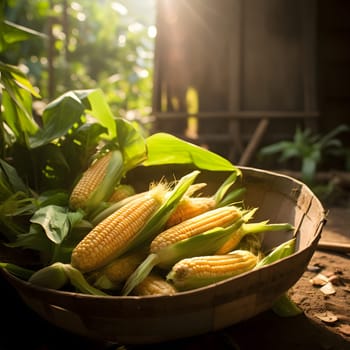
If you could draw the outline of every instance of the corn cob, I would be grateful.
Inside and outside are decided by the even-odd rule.
[[[158,275],[154,274],[150,274],[150,275],[146,277],[143,281],[134,288],[132,294],[140,296],[157,295],[172,295],[177,292],[173,285],[169,283],[162,277]]]
[[[127,279],[136,269],[141,262],[145,259],[146,255],[146,249],[140,249],[124,255],[117,258],[107,265],[99,272],[98,271],[96,279],[93,285],[98,288],[105,290],[116,290],[122,287],[122,285]]]
[[[85,171],[80,179],[73,189],[70,198],[70,206],[74,209],[78,208],[83,207],[88,197],[96,188],[101,180],[106,174],[108,165],[110,161],[112,156],[112,152],[110,152],[98,159],[93,162],[89,168]]]
[[[70,196],[69,203],[72,209],[84,208],[85,209],[90,207],[93,208],[109,197],[113,191],[114,186],[120,179],[123,172],[123,158],[121,152],[117,150],[109,152],[98,159],[85,171],[80,179],[73,189]]]
[[[166,224],[166,228],[169,228],[178,224],[186,220],[194,217],[215,208],[216,204],[215,200],[211,197],[185,197],[177,207],[174,213],[171,215]]]
[[[190,186],[178,205],[172,214],[168,219],[165,225],[165,228],[168,228],[185,220],[200,214],[201,213],[207,211],[205,210],[201,211],[196,209],[197,205],[201,206],[200,201],[196,206],[196,203],[191,200],[193,199],[197,199],[192,196],[207,185],[206,183],[198,183]]]
[[[227,207],[218,208],[207,212],[187,220],[164,231],[155,237],[150,246],[150,253],[156,253],[160,250],[172,244],[194,236],[207,231],[216,227],[225,227],[231,224],[241,216],[241,212],[237,207],[231,206],[225,206]]]
[[[165,279],[173,284],[177,290],[188,290],[206,286],[249,271],[255,267],[257,263],[257,257],[253,254],[247,251],[241,250],[236,250],[229,254],[223,255],[214,255],[189,258],[184,259],[175,264]]]
[[[135,194],[135,190],[133,187],[133,186],[125,184],[119,184],[114,190],[112,194],[108,200],[108,202],[113,203],[118,202]]]
[[[128,246],[133,240],[149,219],[161,205],[164,199],[166,191],[164,184],[159,184],[148,192],[138,200],[130,202],[116,211],[92,229],[79,243],[73,250],[71,260],[72,265],[81,271],[86,272],[92,271],[102,267],[117,257],[124,253]]]
[[[186,220],[221,206],[227,205],[232,203],[234,199],[240,195],[242,191],[240,190],[230,194],[228,202],[225,200],[224,204],[222,204],[225,196],[228,190],[236,180],[238,175],[234,171],[225,181],[218,189],[215,194],[209,197],[201,196],[197,197],[193,197],[192,193],[203,187],[204,184],[198,184],[198,189],[193,186],[193,190],[185,195],[172,215],[171,215],[166,224],[166,228],[169,228],[182,222]]]
[[[50,265],[44,267],[38,270],[32,274],[28,281],[28,282],[38,286],[53,289],[59,289],[69,282],[77,291],[82,293],[94,295],[107,295],[100,290],[95,288],[89,284],[82,273],[78,270],[71,266],[71,264],[67,264],[59,262],[57,262]]]

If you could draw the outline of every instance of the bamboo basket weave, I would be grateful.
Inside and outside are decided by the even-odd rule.
[[[43,318],[56,326],[80,335],[97,339],[125,344],[141,344],[161,342],[202,334],[222,329],[253,317],[271,307],[276,298],[293,286],[303,274],[316,248],[326,219],[324,210],[320,202],[306,185],[288,176],[253,168],[242,167],[243,177],[243,184],[247,189],[244,200],[247,207],[258,207],[256,220],[270,219],[270,222],[289,222],[295,226],[295,232],[276,232],[266,233],[264,240],[264,248],[269,249],[291,238],[295,234],[297,238],[297,251],[292,255],[275,263],[210,286],[169,296],[160,296],[138,297],[134,296],[118,297],[107,296],[103,297],[39,288],[10,275],[3,270],[4,277],[12,284],[26,304]],[[160,174],[177,178],[188,170],[183,167],[164,167],[135,169],[128,177],[138,190],[144,189],[149,180],[156,179],[155,174]],[[211,186],[215,188],[227,177],[224,173],[200,173],[199,181],[207,181],[209,192]]]

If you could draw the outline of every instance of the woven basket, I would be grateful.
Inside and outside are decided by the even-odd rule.
[[[306,185],[292,178],[275,173],[252,168],[241,168],[243,173],[243,184],[247,189],[244,203],[249,207],[259,207],[255,220],[270,219],[270,222],[289,222],[296,227],[297,250],[293,255],[275,263],[210,286],[191,291],[179,293],[172,296],[128,297],[100,297],[46,289],[33,286],[4,272],[2,273],[14,287],[27,305],[42,317],[58,327],[83,336],[114,342],[129,344],[142,344],[160,342],[207,333],[221,329],[252,317],[270,308],[276,298],[293,286],[303,274],[317,246],[325,220],[324,210],[320,202]],[[139,190],[145,189],[146,184],[158,174],[176,178],[190,170],[183,167],[157,167],[157,169],[147,168],[137,169],[129,174],[129,178]],[[291,238],[294,232],[270,232],[264,236],[264,246],[267,250]],[[209,182],[209,192],[226,178],[227,174],[202,172],[197,180]]]

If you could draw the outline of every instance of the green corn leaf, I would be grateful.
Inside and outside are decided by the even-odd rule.
[[[66,208],[54,205],[51,205],[44,207],[37,210],[30,220],[30,222],[40,225],[43,229],[45,233],[49,240],[56,244],[60,244],[67,235],[70,229],[70,223],[67,214],[67,210]]]
[[[39,127],[35,121],[32,114],[32,98],[31,93],[26,90],[19,87],[14,81],[11,75],[6,72],[1,72],[1,82],[4,87],[2,94],[2,103],[4,110],[1,115],[3,119],[10,128],[17,140],[22,145],[30,145],[29,137],[35,134],[39,129]]]
[[[120,208],[134,200],[136,200],[145,194],[142,192],[123,199],[119,201],[106,206],[106,203],[104,203],[100,206],[94,211],[90,214],[89,215],[89,219],[92,225],[95,226],[106,218]],[[102,205],[102,209],[101,211],[101,207]]]
[[[41,37],[42,38],[46,38],[45,34],[41,33],[29,28],[19,25],[5,19],[1,24],[1,31],[0,38],[1,36],[0,45],[0,52],[3,52],[9,48],[13,44],[20,42],[25,41],[29,39]]]
[[[293,144],[289,141],[281,141],[270,145],[264,146],[259,152],[259,154],[265,156],[272,155],[283,152],[287,149],[290,149]]]
[[[42,116],[43,126],[36,134],[31,137],[30,142],[31,148],[35,148],[49,143],[53,140],[67,135],[68,131],[72,129],[75,124],[81,125],[81,118],[84,112],[89,111],[101,125],[109,138],[116,137],[116,127],[114,118],[108,106],[102,93],[99,89],[92,89],[88,90],[80,90],[68,91],[49,103],[45,108]]]
[[[334,137],[339,134],[343,132],[348,132],[350,129],[350,127],[349,126],[345,124],[340,124],[342,125],[339,125],[321,138],[320,141],[320,147],[323,148],[327,147],[331,144],[328,143],[333,140],[335,140]]]
[[[40,206],[42,207],[50,205],[64,206],[68,206],[69,194],[67,191],[58,189],[60,190],[51,190],[40,193],[38,197],[38,201]]]
[[[303,313],[303,310],[299,308],[289,296],[287,293],[285,293],[277,299],[274,303],[272,307],[273,312],[277,314],[278,316],[283,317],[291,317],[299,315]]]
[[[234,171],[241,175],[240,169],[236,168],[233,164],[226,159],[212,152],[201,147],[185,141],[170,134],[164,133],[156,133],[147,138],[146,140],[148,151],[148,158],[143,164],[147,166],[166,164],[193,164],[196,168],[217,171]]]
[[[255,223],[244,223],[241,228],[245,233],[257,233],[269,231],[289,231],[294,229],[294,226],[289,223],[277,223],[269,224],[267,219],[266,221],[259,222]]]
[[[237,172],[233,172],[220,186],[216,192],[213,196],[214,199],[216,204],[219,205],[219,204],[223,199],[229,189],[236,181],[239,174]]]
[[[289,256],[294,253],[295,249],[295,246],[296,238],[292,238],[292,239],[282,243],[271,251],[270,253],[261,260],[258,263],[256,267],[257,268],[273,263],[281,259]]]
[[[293,226],[287,223],[275,224],[268,224],[268,220],[260,222],[252,223],[243,223],[239,229],[231,235],[223,247],[216,253],[221,253],[225,254],[225,253],[236,249],[241,242],[247,235],[258,234],[260,235],[260,241],[262,241],[264,232],[271,231],[286,231],[293,229]],[[251,218],[254,212],[250,212],[250,216]]]
[[[0,220],[1,232],[3,236],[5,236],[8,242],[13,242],[17,239],[18,235],[24,234],[28,229],[27,220],[22,220],[24,216],[28,215],[31,216],[35,212],[36,208],[35,199],[28,197],[23,193],[19,192],[9,196],[7,199],[0,202]]]
[[[72,127],[75,123],[79,123],[84,110],[84,106],[81,101],[75,93],[71,91],[69,91],[48,104],[45,108],[42,116],[43,126],[36,134],[31,137],[30,148],[36,148],[46,144],[65,135]]]
[[[28,280],[32,275],[34,272],[35,271],[25,268],[24,268],[15,264],[6,262],[0,262],[0,268],[1,268],[7,271],[13,275],[24,280]]]
[[[125,295],[129,295],[132,290],[148,276],[155,266],[159,263],[160,259],[158,254],[151,253],[147,257],[130,276],[126,282],[122,290],[122,295],[127,296]]]
[[[78,243],[92,230],[94,226],[88,221],[84,219],[81,219],[74,222],[70,221],[71,225],[71,229],[68,235],[66,236],[61,245],[61,248],[69,250],[71,252]],[[73,214],[74,216],[74,213],[70,213],[68,214]]]
[[[75,91],[76,94],[85,106],[87,111],[100,123],[98,124],[105,128],[106,132],[105,137],[112,139],[117,136],[117,132],[113,114],[101,89],[95,89],[93,90],[79,90]]]
[[[103,296],[107,294],[89,284],[81,272],[73,267],[69,264],[61,263],[62,262],[57,262],[50,265],[46,266],[32,274],[30,278],[29,277],[29,282],[35,285],[46,288],[53,289],[60,289],[68,283],[75,287],[77,291],[86,294],[96,295]]]
[[[69,264],[62,264],[65,272],[67,275],[72,286],[74,286],[77,290],[79,292],[86,294],[101,296],[106,296],[107,294],[89,284],[82,273],[78,270]]]
[[[4,244],[7,246],[13,248],[19,248],[30,249],[44,253],[46,255],[51,253],[53,249],[54,243],[48,239],[41,225],[35,224],[30,224],[29,232],[17,234],[15,241]]]
[[[255,269],[275,262],[281,259],[289,256],[295,252],[295,246],[296,238],[287,241],[281,244],[271,251],[266,257],[259,261]],[[283,293],[274,303],[272,309],[276,314],[282,317],[289,317],[298,315],[303,312],[290,298],[287,293]]]
[[[242,197],[246,191],[246,188],[245,188],[241,187],[243,188],[238,188],[232,191],[225,195],[223,199],[218,203],[217,207],[220,207],[233,204],[242,199]]]
[[[9,191],[13,193],[18,192],[22,192],[24,193],[29,192],[22,179],[19,175],[16,169],[8,163],[1,159],[0,160],[0,174],[4,176],[4,181]],[[2,177],[1,175],[0,180]]]
[[[33,284],[38,286],[57,290],[62,288],[67,284],[69,280],[62,263],[54,263],[44,267],[38,270],[30,277],[28,281]]]
[[[115,122],[117,131],[117,140],[119,147],[122,152],[124,160],[125,173],[140,164],[147,159],[147,154],[146,141],[140,133],[134,126],[133,124],[121,118],[116,118]]]

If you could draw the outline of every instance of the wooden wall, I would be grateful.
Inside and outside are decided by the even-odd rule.
[[[155,131],[167,131],[184,138],[192,137],[191,141],[202,144],[238,163],[244,164],[252,161],[254,154],[259,147],[283,139],[291,139],[297,126],[308,127],[321,131],[326,131],[341,122],[347,122],[349,107],[349,45],[346,45],[349,32],[349,10],[348,1],[286,0],[158,0],[158,32],[156,47],[153,111],[157,121]],[[194,114],[198,123],[195,132],[188,133],[189,111],[186,96],[189,87],[194,87],[198,93],[198,110]]]
[[[318,95],[320,115],[320,124],[321,130],[326,131],[331,130],[340,124],[348,124],[350,127],[350,1],[346,0],[336,0],[332,1],[322,0],[318,0],[318,40],[317,44],[318,48],[317,62],[318,66]],[[350,138],[349,134],[345,134],[341,137],[346,145],[350,146]]]

